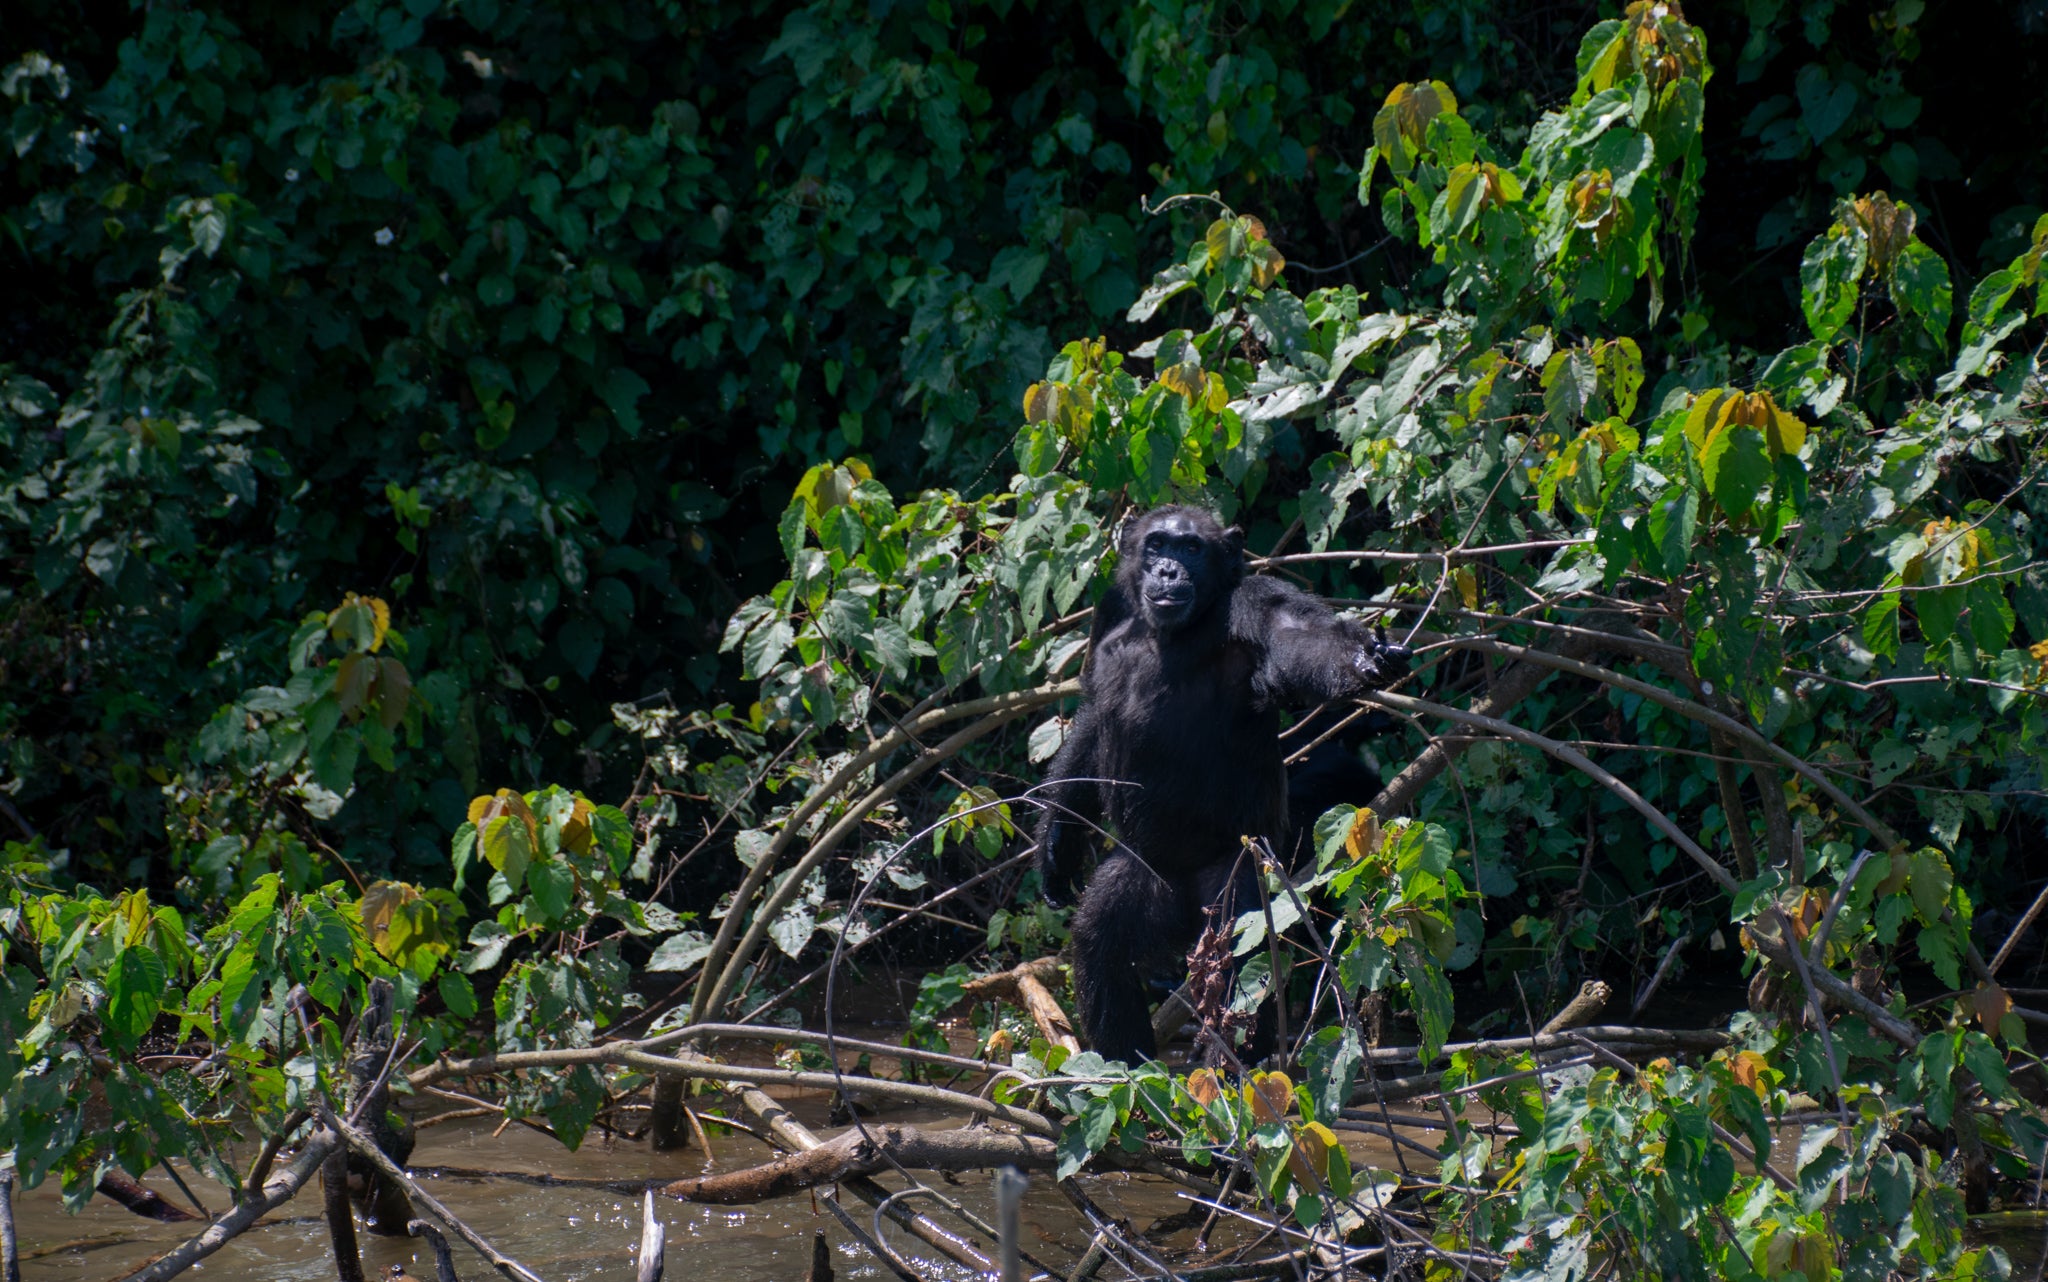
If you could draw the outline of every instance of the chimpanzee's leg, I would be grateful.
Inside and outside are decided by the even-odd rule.
[[[1089,1047],[1106,1058],[1134,1065],[1157,1056],[1143,982],[1150,970],[1184,955],[1190,937],[1191,908],[1178,888],[1135,856],[1120,850],[1102,861],[1089,882],[1071,922],[1074,953],[1074,979],[1083,1037]]]

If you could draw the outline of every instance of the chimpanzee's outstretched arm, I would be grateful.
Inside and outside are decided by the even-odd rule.
[[[1262,694],[1281,706],[1306,706],[1384,686],[1407,674],[1409,653],[1404,647],[1392,645],[1355,622],[1339,619],[1319,599],[1283,581],[1257,576],[1241,584],[1233,601],[1232,632],[1261,646],[1264,655],[1255,682]]]
[[[1095,706],[1090,702],[1081,707],[1069,725],[1063,745],[1048,767],[1046,780],[1034,794],[1041,803],[1036,860],[1048,902],[1056,906],[1072,902],[1086,870],[1086,856],[1104,820],[1100,785],[1097,781],[1098,723]]]

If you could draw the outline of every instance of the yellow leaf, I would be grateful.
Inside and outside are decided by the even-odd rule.
[[[592,833],[590,822],[594,809],[586,799],[578,797],[575,801],[570,815],[564,824],[561,836],[561,846],[577,855],[587,855],[591,849]]]
[[[1350,858],[1355,861],[1369,857],[1377,851],[1383,840],[1381,825],[1370,807],[1360,807],[1355,814],[1351,827],[1346,837],[1345,847]]]
[[[1058,384],[1042,381],[1028,387],[1023,398],[1023,412],[1026,423],[1037,424],[1051,422],[1057,410],[1058,394]]]
[[[1278,1072],[1253,1074],[1243,1087],[1244,1099],[1257,1123],[1280,1122],[1287,1114],[1293,1105],[1293,1084],[1286,1074]]]
[[[468,806],[467,817],[469,822],[481,825],[487,816],[493,814],[493,803],[500,799],[513,795],[509,789],[501,788],[493,794],[476,796]]]
[[[1198,361],[1189,360],[1166,367],[1158,374],[1158,382],[1169,390],[1190,399],[1203,391],[1204,373]]]
[[[1478,582],[1476,573],[1471,566],[1460,566],[1452,573],[1452,580],[1467,610],[1475,610],[1478,605]]]
[[[1717,425],[1717,413],[1723,401],[1732,394],[1728,389],[1715,389],[1699,394],[1688,411],[1684,426],[1685,434],[1697,457],[1703,457],[1710,437],[1712,428]]]
[[[1317,1185],[1327,1172],[1330,1151],[1338,1147],[1338,1139],[1331,1130],[1320,1122],[1310,1121],[1295,1130],[1292,1137],[1294,1146],[1289,1155],[1290,1168],[1302,1186],[1311,1188]]]
[[[1227,408],[1230,398],[1227,386],[1219,375],[1212,372],[1205,376],[1205,406],[1211,413],[1220,413]]]
[[[1457,114],[1457,102],[1454,94],[1443,81],[1434,81],[1398,84],[1387,98],[1384,105],[1394,109],[1394,122],[1404,139],[1413,147],[1419,147],[1423,141],[1429,122],[1441,113]]]
[[[408,904],[420,898],[418,890],[403,883],[379,880],[364,891],[360,905],[360,912],[365,934],[378,953],[388,959],[394,957],[403,940],[394,938],[393,927],[401,922],[401,910]]]
[[[1232,221],[1227,218],[1219,218],[1210,225],[1205,234],[1208,267],[1212,268],[1228,255],[1231,243]]]
[[[1766,1093],[1766,1080],[1764,1075],[1769,1066],[1767,1058],[1757,1052],[1744,1049],[1733,1056],[1730,1063],[1732,1074],[1738,1083],[1751,1089],[1761,1097]]]
[[[1269,244],[1261,244],[1251,252],[1252,278],[1255,288],[1267,289],[1285,269],[1285,258]]]
[[[1199,1105],[1205,1107],[1221,1097],[1221,1089],[1217,1076],[1213,1070],[1206,1068],[1200,1068],[1189,1074],[1186,1083],[1189,1094]]]
[[[328,630],[335,640],[360,652],[373,652],[380,648],[389,630],[390,613],[388,604],[376,597],[363,597],[355,592],[346,593],[343,603],[327,615]]]

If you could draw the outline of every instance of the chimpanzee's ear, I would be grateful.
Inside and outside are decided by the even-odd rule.
[[[1245,534],[1241,527],[1234,525],[1223,530],[1223,538],[1229,550],[1233,560],[1242,559],[1245,549]]]

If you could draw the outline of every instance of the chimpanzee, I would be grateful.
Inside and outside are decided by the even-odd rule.
[[[1055,903],[1071,895],[1090,849],[1105,849],[1071,922],[1075,977],[1083,1035],[1098,1054],[1133,1063],[1156,1055],[1143,985],[1148,973],[1178,964],[1201,931],[1205,907],[1228,898],[1239,913],[1258,900],[1241,836],[1262,837],[1278,846],[1288,829],[1288,784],[1278,737],[1280,708],[1309,706],[1387,684],[1406,673],[1408,652],[1354,622],[1339,620],[1320,600],[1279,579],[1245,575],[1242,534],[1201,509],[1167,505],[1131,522],[1120,541],[1117,577],[1097,605],[1081,706],[1049,771],[1037,853],[1048,896]]]

